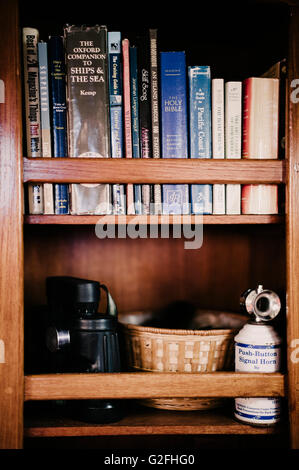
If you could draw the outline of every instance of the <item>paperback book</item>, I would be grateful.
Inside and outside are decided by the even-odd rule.
[[[51,142],[50,110],[49,100],[48,63],[48,46],[46,42],[39,42],[38,47],[39,80],[40,104],[41,137],[41,149],[42,157],[48,158],[52,157]],[[43,183],[43,199],[44,203],[43,212],[45,214],[54,214],[53,185],[48,183]]]
[[[123,114],[122,91],[122,61],[121,38],[121,32],[108,32],[108,36],[109,78],[110,115],[111,147],[111,152],[112,158],[123,158]],[[112,184],[113,214],[126,214],[125,186],[122,184]]]
[[[152,140],[151,117],[151,98],[150,75],[150,46],[148,37],[145,35],[137,38],[138,67],[138,71],[139,121],[140,143],[140,158],[152,158]],[[150,214],[151,192],[150,184],[142,184],[142,210],[143,214]]]
[[[38,50],[39,32],[37,29],[28,27],[22,29],[23,49],[24,88],[25,110],[26,136],[27,152],[27,157],[41,157],[41,155],[40,111],[38,57]],[[43,214],[43,188],[41,184],[28,184],[28,202],[30,214]]]
[[[138,70],[137,47],[135,46],[130,46],[129,50],[130,68],[130,80],[131,102],[131,121],[132,143],[132,158],[140,158],[140,140],[139,117],[139,104],[138,81]],[[142,188],[141,184],[133,184],[134,192],[134,198],[135,214],[143,214],[142,205]]]
[[[68,156],[67,139],[67,120],[66,101],[65,78],[65,62],[63,40],[62,36],[50,36],[48,44],[49,50],[49,64],[50,86],[51,92],[50,101],[52,121],[51,123],[52,127],[53,151],[53,157],[59,158]],[[69,189],[67,184],[54,184],[54,196],[55,214],[61,215],[69,213]]]
[[[225,155],[225,144],[224,121],[224,79],[220,78],[212,79],[212,158],[217,159],[224,159]],[[218,215],[225,214],[226,210],[225,203],[225,184],[213,184],[213,214]]]
[[[242,128],[242,83],[238,81],[231,81],[225,83],[225,144],[226,158],[237,159],[241,158]],[[226,214],[241,214],[241,184],[226,184]]]

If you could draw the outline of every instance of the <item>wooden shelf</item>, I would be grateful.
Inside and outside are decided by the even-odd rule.
[[[193,397],[238,397],[261,396],[261,391],[263,396],[285,396],[285,378],[283,374],[279,373],[268,374],[256,373],[249,374],[230,372],[198,373],[152,373],[134,372],[132,373],[57,374],[33,375],[25,376],[25,401],[32,400],[86,399],[134,399],[170,397],[174,398]]]
[[[150,183],[203,183],[207,184],[212,183],[240,183],[277,184],[285,182],[285,160],[212,159],[153,159],[71,158],[24,158],[23,169],[24,175],[23,182],[29,182],[50,183],[54,182],[59,183]]]
[[[101,425],[85,423],[74,419],[66,418],[56,413],[52,408],[51,412],[41,413],[25,421],[24,437],[37,437],[108,436],[153,435],[222,435],[226,434],[233,435],[267,435],[276,434],[282,432],[282,428],[281,424],[271,427],[254,427],[240,423],[233,418],[232,406],[230,410],[222,409],[223,408],[205,411],[180,412],[172,411],[140,408],[135,404],[135,410],[129,410],[128,415],[123,417],[119,422]]]
[[[117,225],[135,223],[143,225],[153,224],[162,225],[166,224],[170,225],[188,223],[196,224],[201,223],[210,225],[241,224],[279,224],[283,223],[285,219],[283,215],[205,215],[201,216],[191,215],[180,215],[176,216],[158,215],[128,215],[124,216],[110,215],[84,215],[80,216],[76,215],[29,215],[24,217],[24,223],[34,225],[46,224],[53,225],[96,225],[97,223]]]

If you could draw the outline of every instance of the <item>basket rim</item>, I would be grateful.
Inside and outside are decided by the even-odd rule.
[[[122,323],[123,327],[124,327],[131,332],[148,333],[158,334],[173,335],[179,335],[202,336],[220,336],[227,335],[227,336],[235,334],[238,332],[238,328],[216,329],[203,330],[183,329],[173,329],[152,327],[139,325],[130,324]]]

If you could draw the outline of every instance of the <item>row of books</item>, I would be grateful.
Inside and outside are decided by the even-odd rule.
[[[279,75],[276,69],[266,76],[249,78],[243,82],[237,81],[224,82],[223,78],[212,78],[210,66],[187,66],[185,51],[159,51],[157,29],[151,29],[133,41],[121,37],[121,32],[108,31],[106,26],[73,26],[65,25],[63,36],[50,36],[46,42],[39,41],[39,31],[34,28],[23,28],[24,86],[27,156],[32,157],[156,158],[278,158],[279,102]],[[278,213],[277,185],[248,185],[232,184],[161,184],[83,184],[30,184],[28,190],[29,213],[34,214],[122,214],[179,213],[207,214]]]

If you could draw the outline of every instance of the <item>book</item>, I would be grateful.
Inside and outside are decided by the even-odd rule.
[[[212,81],[212,158],[219,159],[225,159],[225,144],[224,121],[224,79],[220,78],[214,78]],[[226,210],[225,203],[225,184],[213,184],[213,214],[216,215],[225,214]]]
[[[160,137],[160,117],[159,94],[159,76],[158,53],[158,33],[157,29],[149,29],[150,51],[150,72],[151,94],[151,113],[152,145],[152,158],[161,158]],[[162,213],[162,201],[161,184],[154,184],[154,208],[153,213],[158,214]]]
[[[136,46],[130,46],[129,50],[130,68],[130,81],[131,103],[131,121],[132,143],[132,158],[140,158],[140,143],[139,120],[139,105],[138,82],[138,69],[137,50]],[[135,214],[142,214],[142,188],[141,184],[133,184],[134,194],[134,198]]]
[[[189,115],[190,123],[189,128],[190,150],[190,158],[212,158],[211,145],[211,75],[209,66],[188,66],[189,90]],[[212,185],[208,184],[190,184],[191,202],[191,210],[193,214],[212,214]]]
[[[26,27],[22,29],[23,54],[24,88],[25,112],[26,135],[27,157],[41,157],[40,112],[39,86],[38,69],[38,51],[37,46],[39,39],[39,31],[34,28]],[[41,184],[28,184],[28,202],[30,214],[43,214],[43,188]]]
[[[121,57],[122,53],[121,48],[121,33],[116,31],[108,32],[108,49],[109,63],[108,67],[109,73],[109,86],[110,108],[110,121],[111,143],[111,152],[112,158],[123,158],[123,114],[122,91],[122,61]],[[125,188],[125,184],[112,184],[113,214],[126,214]]]
[[[41,149],[42,157],[48,158],[52,158],[51,141],[50,112],[49,98],[48,67],[48,46],[46,42],[38,42],[38,53],[39,75],[40,108],[41,142]],[[43,183],[43,200],[44,204],[43,211],[44,214],[54,214],[53,185],[48,183]]]
[[[125,158],[133,158],[132,137],[132,131],[131,108],[131,93],[130,86],[131,88],[130,75],[130,43],[128,38],[124,38],[122,41],[122,48],[123,70],[123,96],[124,118],[124,138]],[[134,188],[132,184],[127,184],[126,188],[127,204],[127,214],[135,214],[134,199]]]
[[[243,158],[272,159],[277,159],[279,154],[279,78],[251,77],[244,81],[243,116]],[[242,188],[242,213],[247,214],[274,214],[278,212],[278,185],[244,185]]]
[[[186,65],[185,51],[170,51],[168,52],[160,52],[161,108],[161,134],[162,158],[188,158],[188,145],[187,100]],[[189,214],[189,191],[188,184],[162,184],[162,205],[164,214]]]
[[[252,158],[263,159],[274,159],[278,158],[278,143],[279,101],[279,78],[250,77],[244,81],[243,88],[243,140],[242,157],[248,159]]]
[[[59,158],[68,156],[67,139],[67,126],[66,103],[65,76],[65,63],[63,41],[62,36],[50,36],[48,41],[49,63],[50,99],[51,116],[52,138],[52,149],[53,157]],[[54,184],[54,206],[55,214],[69,214],[69,190],[67,184]]]
[[[138,79],[139,101],[139,112],[140,146],[140,158],[152,158],[151,113],[151,95],[150,72],[150,46],[148,37],[144,35],[142,36],[137,36],[136,42],[138,57]],[[142,184],[142,210],[143,214],[150,214],[151,194],[151,189],[149,184]]]
[[[237,159],[241,158],[242,128],[242,82],[238,81],[230,81],[225,83],[225,157],[228,158]],[[226,184],[226,214],[241,214],[241,184]]]
[[[69,155],[73,158],[111,158],[110,135],[108,65],[107,34],[107,26],[67,25],[64,29],[64,35],[66,59],[68,118],[69,129],[68,140]],[[111,188],[109,184],[71,184],[71,214],[108,214],[112,212]]]
[[[248,184],[242,186],[242,214],[278,214],[278,194],[277,185],[252,185]]]

